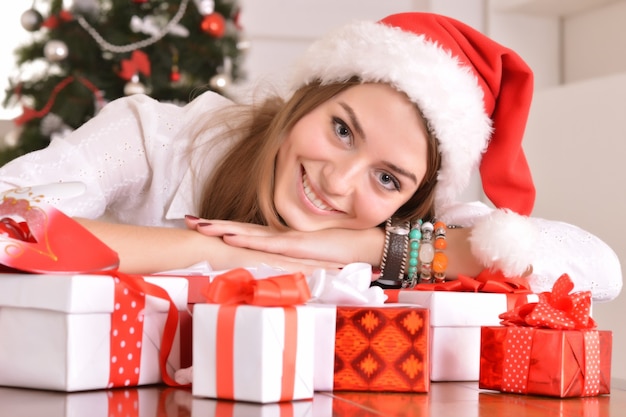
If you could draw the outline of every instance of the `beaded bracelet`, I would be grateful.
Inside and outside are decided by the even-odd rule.
[[[434,282],[439,283],[444,282],[446,277],[446,271],[448,263],[448,258],[444,251],[447,247],[446,234],[446,227],[445,223],[439,221],[434,224],[434,238],[435,236],[434,247],[435,251],[432,263],[432,267],[434,279]]]
[[[408,278],[405,282],[405,287],[412,287],[416,285],[418,276],[419,266],[419,259],[418,261],[420,241],[422,237],[421,228],[423,220],[419,219],[411,222],[411,229],[409,233],[409,257],[407,274]]]
[[[431,281],[431,268],[434,255],[434,248],[432,243],[433,231],[433,224],[430,222],[423,222],[421,231],[422,233],[422,238],[419,249],[418,257],[420,265],[420,282],[427,283]]]

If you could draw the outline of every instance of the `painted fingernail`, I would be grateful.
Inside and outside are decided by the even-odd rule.
[[[201,222],[197,224],[197,227],[205,227],[213,225],[211,224],[213,223],[205,222]]]
[[[190,220],[199,220],[199,217],[193,216],[195,215],[186,214],[185,217],[185,219]]]

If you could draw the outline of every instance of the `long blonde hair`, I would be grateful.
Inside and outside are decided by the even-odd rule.
[[[228,129],[220,139],[239,138],[226,154],[214,170],[210,178],[206,179],[200,197],[200,216],[209,219],[219,219],[267,225],[280,229],[285,227],[276,210],[273,201],[275,159],[285,135],[300,119],[318,106],[351,87],[361,83],[357,78],[345,82],[320,85],[315,82],[298,89],[286,102],[277,95],[266,99],[258,105],[239,105],[229,109],[229,120],[237,119],[234,126]],[[400,220],[431,217],[433,213],[434,191],[440,159],[436,140],[429,134],[427,172],[417,191],[408,202],[398,209],[394,217]]]

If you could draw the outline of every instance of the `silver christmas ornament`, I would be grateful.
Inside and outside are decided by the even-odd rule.
[[[49,61],[54,62],[58,62],[64,60],[68,55],[68,48],[66,44],[62,41],[58,40],[49,40],[44,46],[44,55]]]
[[[25,30],[32,32],[36,31],[40,29],[43,22],[43,18],[41,14],[37,10],[33,9],[29,9],[22,13],[20,20],[21,24]]]
[[[139,77],[135,74],[131,79],[124,87],[124,94],[128,96],[135,94],[145,94],[146,92],[146,87],[139,81]]]

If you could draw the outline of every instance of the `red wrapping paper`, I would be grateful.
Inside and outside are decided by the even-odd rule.
[[[481,328],[481,349],[479,387],[506,392],[562,397],[586,397],[610,393],[612,332],[595,330],[595,321],[590,317],[591,295],[589,291],[572,293],[573,283],[565,273],[555,282],[552,291],[539,294],[539,302],[521,305],[501,315],[503,326],[490,326]]]
[[[429,371],[429,330],[428,309],[388,306],[379,308],[373,307],[337,307],[335,346],[334,391],[383,391],[406,392],[428,392],[430,384]]]
[[[610,394],[612,333],[608,331],[597,331],[599,339],[599,356],[596,361],[600,369],[597,378],[598,390],[585,393],[585,382],[588,377],[586,367],[587,355],[584,341],[585,333],[595,333],[595,330],[558,330],[523,327],[493,326],[495,327],[482,327],[479,388],[507,392],[562,397],[577,397]],[[507,352],[505,346],[510,343],[512,338],[528,340],[529,354],[524,362],[523,353]],[[525,376],[516,377],[506,370],[506,361],[518,361],[525,370]]]

